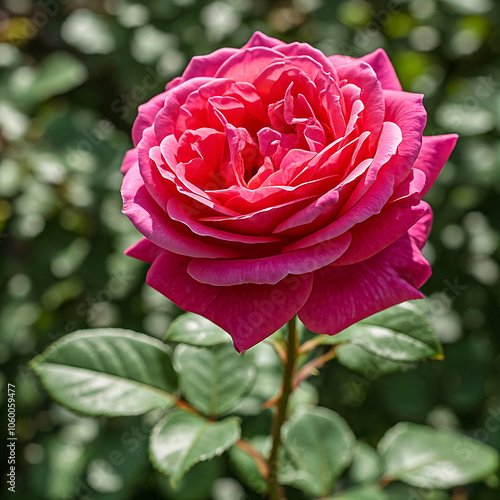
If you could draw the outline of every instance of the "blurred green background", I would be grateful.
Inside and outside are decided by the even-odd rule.
[[[269,0],[148,0],[140,3],[129,0],[4,0],[0,16],[0,375],[3,407],[7,382],[16,385],[18,453],[16,499],[69,499],[122,500],[148,498],[191,499],[187,493],[174,495],[147,462],[146,439],[150,418],[93,419],[76,417],[52,402],[26,367],[26,362],[57,338],[77,329],[104,326],[122,326],[161,338],[179,309],[144,284],[147,266],[123,255],[123,251],[138,235],[121,211],[120,160],[131,145],[130,130],[138,105],[160,92],[168,81],[179,74],[193,55],[208,53],[221,46],[241,46],[256,29],[287,41],[306,41],[330,55],[340,53],[359,57],[381,46],[389,53],[405,90],[423,93],[429,116],[426,135],[457,132],[461,137],[449,163],[427,197],[435,212],[435,225],[425,252],[435,271],[423,290],[430,298],[428,310],[445,350],[446,360],[428,362],[411,371],[378,378],[368,370],[365,376],[354,375],[333,362],[314,381],[320,392],[320,403],[343,414],[359,438],[373,445],[390,426],[402,420],[458,429],[500,450],[500,291],[499,286],[500,170],[500,3],[493,0],[330,1],[324,0],[273,1]],[[234,478],[234,472],[223,457],[205,466],[190,480],[202,484],[213,500],[255,499]],[[458,490],[451,495],[414,490],[401,493],[400,499],[499,499],[494,478],[489,483]],[[112,453],[119,451],[123,460],[112,460]],[[198,491],[191,500],[209,498]]]

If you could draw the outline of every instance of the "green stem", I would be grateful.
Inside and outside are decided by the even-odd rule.
[[[293,390],[293,383],[298,347],[298,339],[296,325],[296,319],[294,316],[287,324],[288,333],[287,336],[287,350],[283,373],[282,391],[278,402],[272,428],[272,447],[268,462],[269,468],[268,484],[269,486],[269,496],[271,500],[285,500],[283,489],[278,480],[278,454],[281,443],[281,428],[286,419],[289,398]]]

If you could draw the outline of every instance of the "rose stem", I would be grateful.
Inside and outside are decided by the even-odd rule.
[[[277,403],[277,407],[272,426],[272,447],[269,459],[269,475],[268,479],[269,491],[269,496],[271,500],[285,500],[282,486],[278,483],[278,454],[281,443],[281,428],[286,419],[288,401],[293,389],[293,381],[295,370],[296,360],[298,349],[298,339],[296,325],[296,318],[295,316],[287,323],[287,353],[283,371],[283,379],[281,395]]]

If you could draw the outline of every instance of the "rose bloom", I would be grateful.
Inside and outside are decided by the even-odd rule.
[[[421,252],[430,230],[432,215],[429,205],[422,200],[456,144],[457,135],[422,137],[427,115],[420,94],[404,92],[385,52],[380,49],[359,59],[343,56],[327,56],[305,43],[286,44],[257,32],[242,49],[226,48],[192,59],[182,76],[169,83],[165,91],[141,106],[132,133],[135,147],[128,151],[122,164],[124,212],[144,237],[125,253],[152,264],[146,282],[185,310],[201,314],[229,332],[238,351],[248,349],[280,328],[295,315],[314,333],[333,334],[374,313],[401,302],[424,297],[418,290],[432,272]]]

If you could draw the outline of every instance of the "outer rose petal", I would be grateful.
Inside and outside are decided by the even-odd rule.
[[[262,258],[253,259],[227,260],[193,259],[188,267],[188,273],[195,279],[200,282],[217,286],[232,286],[246,283],[265,284],[275,284],[281,281],[288,275],[302,275],[316,270],[330,264],[345,252],[352,238],[349,233],[345,233],[337,238],[311,248]]]
[[[137,149],[134,148],[126,152],[125,156],[122,163],[121,170],[121,172],[124,176],[130,168],[138,161],[138,156]]]
[[[401,91],[402,88],[393,66],[389,58],[383,49],[379,48],[373,52],[362,57],[360,59],[370,64],[376,73],[378,78],[384,89]]]
[[[126,255],[148,263],[153,263],[156,258],[162,250],[162,249],[150,241],[146,238],[141,238],[140,240],[125,250]]]
[[[379,48],[373,52],[358,59],[353,57],[342,55],[335,55],[328,57],[331,63],[336,67],[353,63],[360,60],[369,64],[373,69],[377,75],[377,77],[381,84],[383,89],[401,91],[402,88],[393,66],[389,58],[383,49]]]
[[[273,286],[249,284],[227,287],[216,287],[200,283],[191,278],[186,271],[190,258],[163,251],[155,260],[147,276],[147,283],[171,300],[183,310],[200,314],[217,324],[232,335],[236,350],[240,352],[255,345],[276,331],[294,316],[306,302],[312,288],[312,275],[291,276]]]
[[[414,168],[423,171],[426,176],[426,183],[422,192],[422,196],[426,194],[430,188],[434,183],[442,168],[448,159],[456,144],[458,137],[457,133],[448,135],[430,136],[424,136],[421,150],[414,165]]]
[[[164,210],[171,195],[172,187],[161,175],[154,161],[155,156],[160,156],[151,154],[155,145],[153,128],[152,126],[144,130],[142,138],[136,149],[138,160],[138,170],[149,193],[159,206]],[[133,168],[136,168],[134,164]]]
[[[424,246],[427,241],[429,235],[432,227],[433,216],[432,211],[429,206],[429,210],[420,221],[411,228],[408,232],[411,238],[419,249],[421,250]],[[427,279],[426,277],[422,283],[423,284]]]
[[[430,219],[426,217],[417,223],[415,229],[411,230],[386,249],[367,260],[352,265],[342,266],[330,266],[314,272],[314,280],[313,289],[307,302],[298,315],[308,329],[314,332],[332,335],[377,312],[407,300],[424,298],[418,289],[429,278],[431,271],[430,266],[420,252],[420,246],[413,234],[424,235]]]
[[[224,48],[217,50],[213,53],[202,56],[194,56],[186,68],[182,76],[176,78],[167,84],[167,90],[173,89],[180,84],[192,78],[199,77],[213,77],[223,63],[233,55],[239,52],[243,49],[254,47],[266,47],[271,48],[280,45],[285,45],[284,42],[268,36],[260,32],[255,32],[247,43],[241,49],[231,48]]]
[[[165,103],[167,92],[164,92],[156,96],[146,103],[143,104],[138,107],[138,115],[134,123],[132,130],[132,138],[135,146],[140,142],[144,130],[152,125],[156,116]]]
[[[262,32],[256,31],[251,37],[247,43],[241,48],[243,49],[253,47],[265,47],[272,48],[276,46],[285,45],[285,43],[275,38],[268,36]]]
[[[240,50],[235,48],[222,48],[206,55],[193,57],[180,78],[175,80],[175,86],[190,79],[197,77],[213,77],[217,71],[225,61]],[[173,86],[168,85],[169,91]]]

